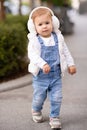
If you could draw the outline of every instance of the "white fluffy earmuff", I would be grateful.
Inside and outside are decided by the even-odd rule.
[[[35,34],[36,34],[36,32],[34,24],[32,18],[31,18],[33,13],[38,9],[41,8],[47,9],[51,12],[52,16],[52,19],[54,32],[57,32],[59,28],[60,24],[60,23],[57,17],[56,17],[51,9],[47,7],[41,6],[34,8],[30,14],[28,22],[28,29],[30,33]]]

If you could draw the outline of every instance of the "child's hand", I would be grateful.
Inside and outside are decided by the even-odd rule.
[[[73,66],[68,67],[68,72],[72,75],[76,73],[76,68],[73,64]]]
[[[50,72],[50,66],[47,64],[46,63],[43,67],[43,72],[47,74],[48,73]]]

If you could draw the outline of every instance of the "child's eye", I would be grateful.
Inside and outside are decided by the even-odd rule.
[[[41,22],[40,24],[37,25],[42,26]]]
[[[46,22],[46,24],[49,24],[49,22]]]

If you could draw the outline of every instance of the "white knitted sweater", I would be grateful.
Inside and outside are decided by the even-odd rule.
[[[41,52],[41,46],[39,42],[38,43],[38,39],[37,36],[34,35],[30,33],[31,34],[28,34],[29,43],[28,46],[28,57],[30,60],[29,66],[28,68],[29,72],[30,72],[35,76],[37,76],[38,73],[41,67],[42,70],[44,64],[46,64],[46,60],[45,62],[40,56]],[[64,73],[67,68],[68,67],[74,65],[74,61],[66,44],[64,40],[64,38],[60,31],[59,31],[56,33],[58,37],[58,43],[60,59],[61,70],[64,76]],[[55,44],[53,38],[51,42],[52,44],[53,42],[53,46]],[[49,45],[50,47],[50,44]]]

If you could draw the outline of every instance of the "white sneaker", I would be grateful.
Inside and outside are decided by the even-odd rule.
[[[49,123],[52,129],[61,129],[61,124],[59,118],[50,118],[50,122]]]
[[[43,117],[41,112],[32,112],[32,118],[34,122],[39,123],[43,122]]]

